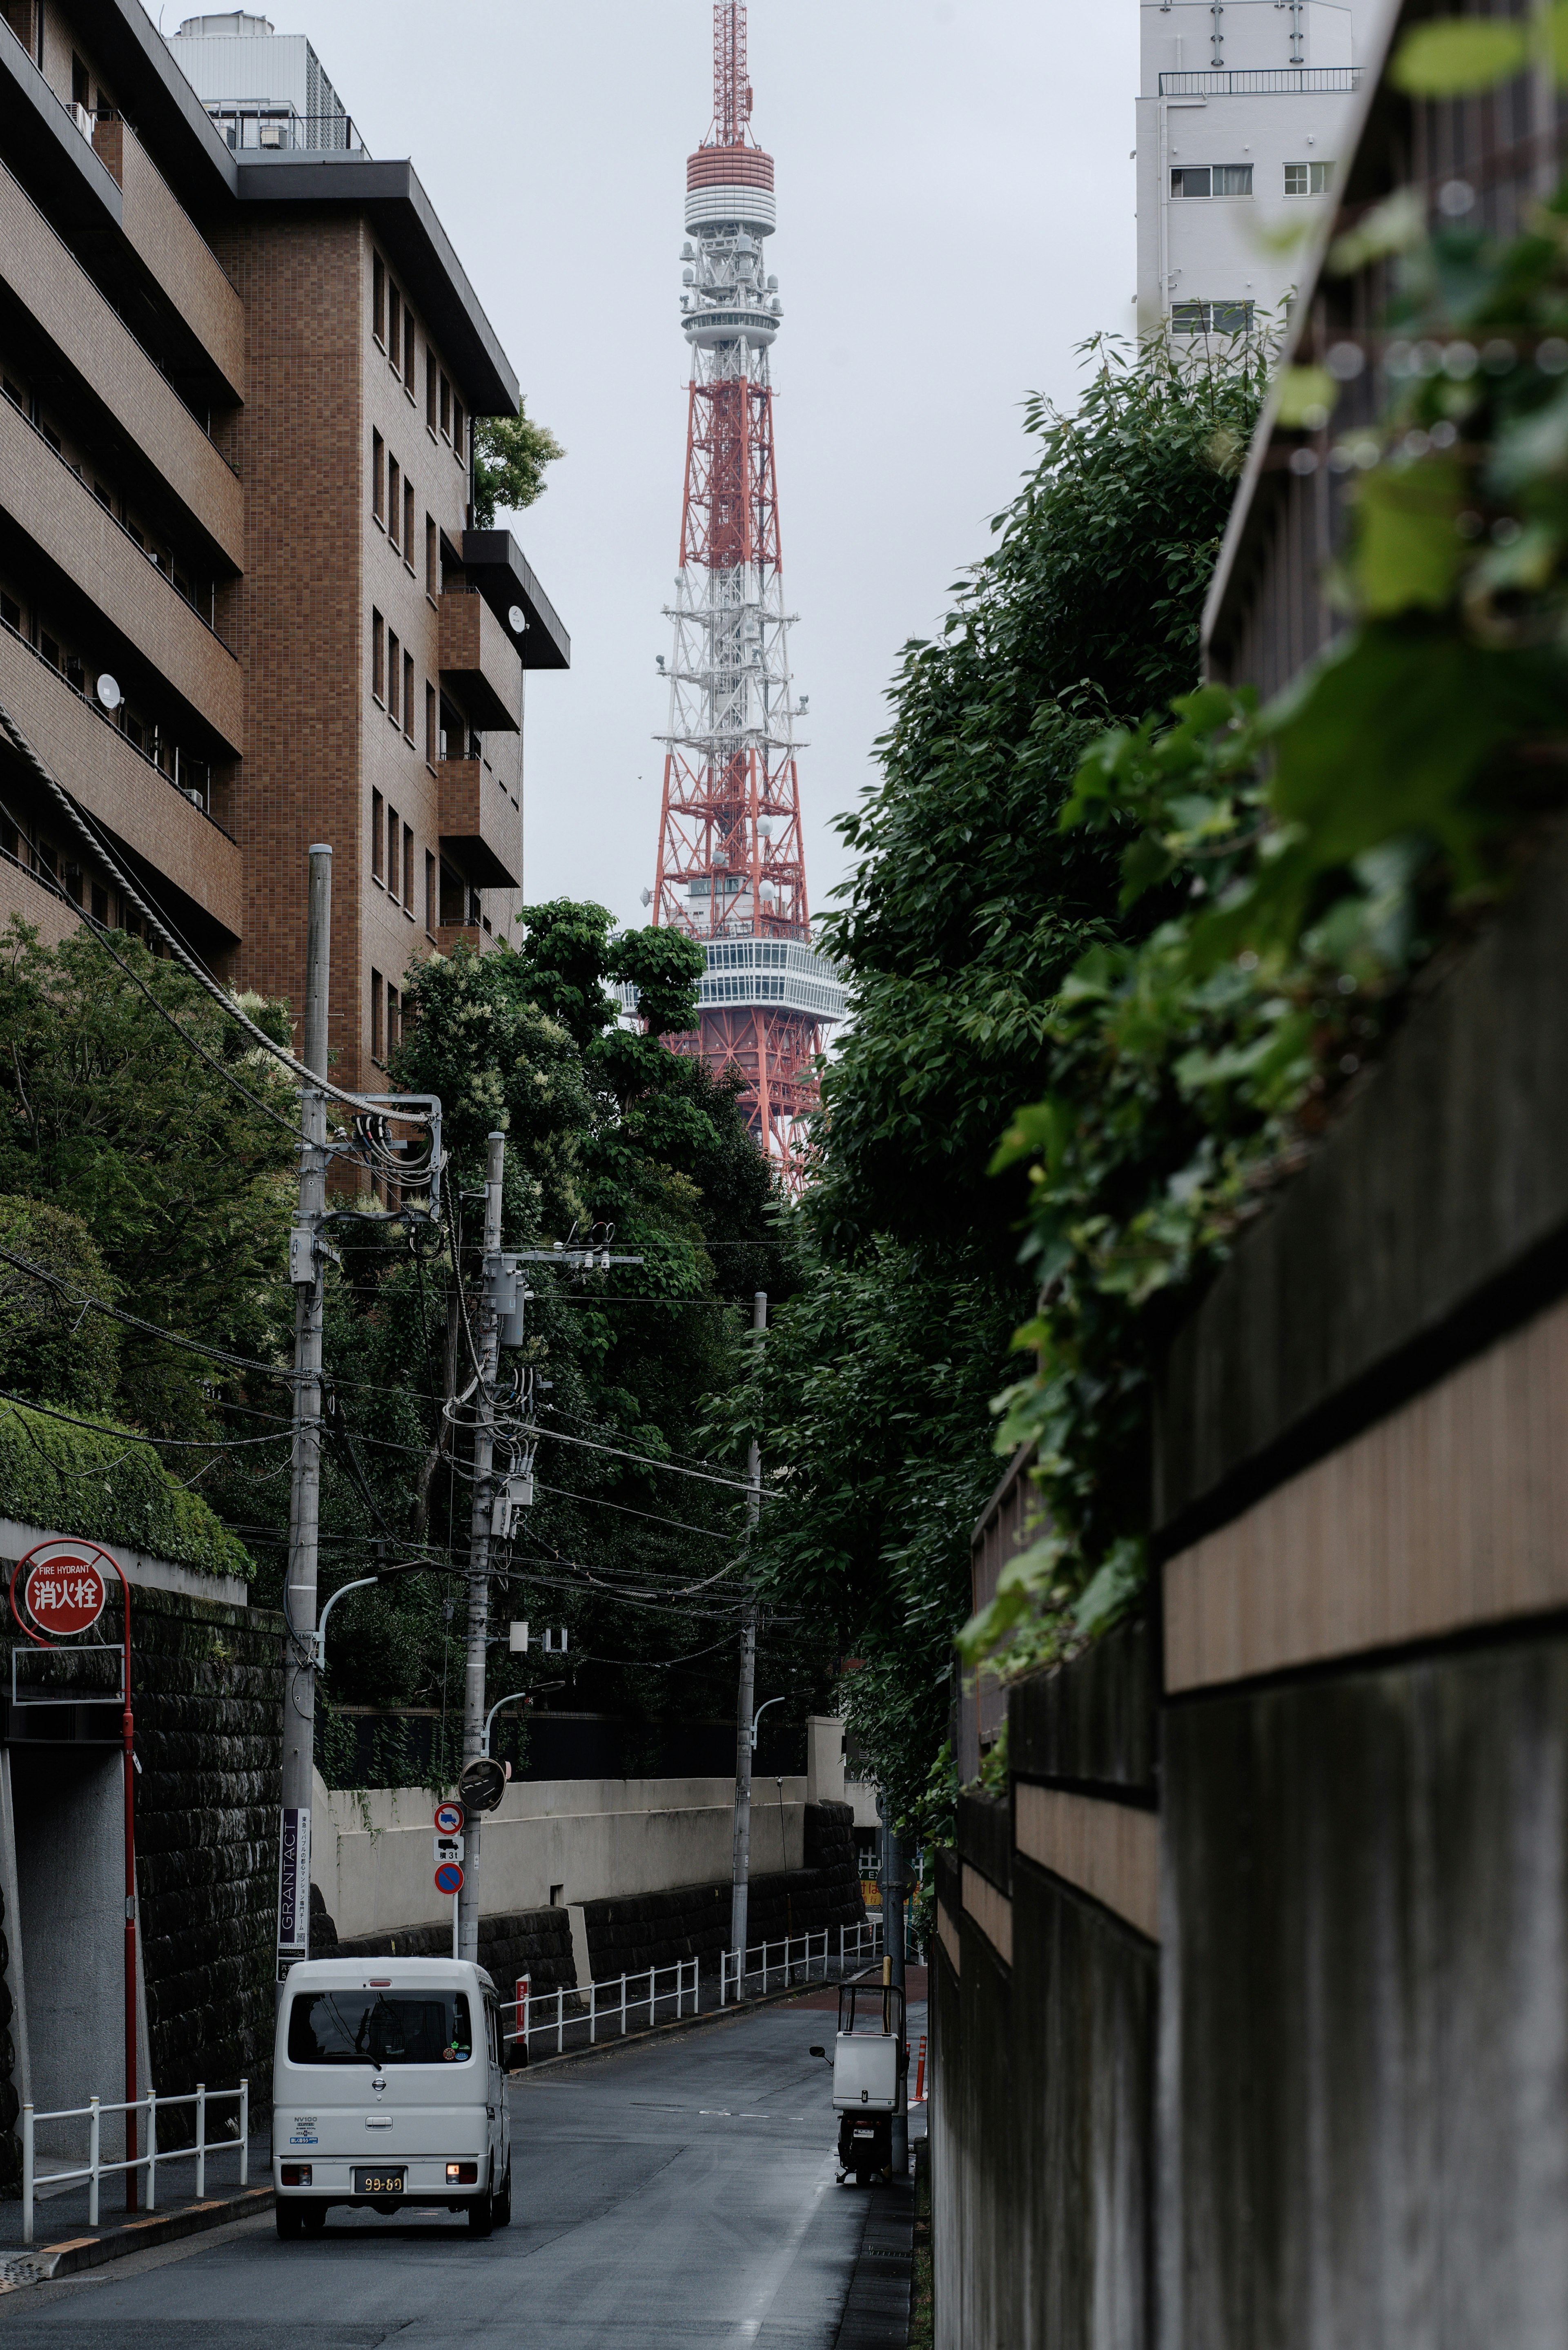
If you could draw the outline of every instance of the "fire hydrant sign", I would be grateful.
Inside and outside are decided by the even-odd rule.
[[[34,1624],[47,1636],[56,1638],[78,1636],[92,1628],[103,1612],[108,1597],[107,1577],[85,1547],[61,1543],[45,1545],[30,1556],[23,1589],[24,1604]]]

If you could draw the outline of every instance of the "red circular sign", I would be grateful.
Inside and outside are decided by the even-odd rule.
[[[102,1613],[108,1599],[107,1577],[87,1547],[59,1543],[45,1545],[30,1555],[23,1591],[24,1603],[31,1619],[44,1634],[57,1638],[78,1635],[91,1629]]]

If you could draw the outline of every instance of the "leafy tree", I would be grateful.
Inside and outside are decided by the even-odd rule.
[[[548,486],[544,477],[545,466],[567,453],[549,429],[528,417],[524,402],[516,417],[491,417],[473,420],[473,504],[476,528],[493,528],[497,508],[516,513],[527,509]]]
[[[80,1227],[96,1255],[80,1257],[83,1273],[104,1267],[109,1299],[146,1321],[240,1354],[272,1354],[293,1322],[285,1274],[295,1152],[296,1097],[287,1077],[245,1038],[237,1023],[181,970],[128,936],[115,940],[118,963],[86,930],[50,948],[15,917],[0,942],[0,1195],[43,1203]],[[203,1429],[232,1380],[222,1367],[130,1327],[119,1340],[118,1412],[152,1432]],[[288,1033],[280,1008],[254,1005],[276,1028]],[[91,1383],[107,1404],[108,1356]],[[252,1098],[224,1081],[229,1067]],[[66,1246],[63,1222],[50,1245]]]
[[[1196,677],[1199,609],[1262,387],[1257,361],[1179,370],[1154,350],[1132,358],[1098,347],[1095,372],[1074,416],[1032,402],[1026,421],[1040,455],[938,639],[909,646],[894,685],[880,778],[842,828],[858,859],[826,939],[850,979],[854,1021],[825,1075],[819,1179],[800,1210],[808,1235],[800,1286],[746,1387],[726,1399],[720,1419],[735,1443],[753,1431],[784,1476],[756,1554],[775,1598],[824,1611],[859,1662],[845,1690],[857,1735],[904,1817],[930,1828],[948,1798],[942,1749],[953,1635],[966,1614],[970,1528],[998,1473],[985,1406],[1006,1378],[1010,1334],[1028,1311],[1037,1275],[1018,1263],[1019,1226],[1031,1197],[1022,1170],[999,1183],[989,1169],[1017,1101],[1036,1094],[1064,982],[1093,947],[1153,929],[1175,902],[1168,884],[1133,910],[1121,907],[1120,840],[1061,824],[1083,755],[1113,715],[1134,726]],[[1116,1410],[1114,1372],[1099,1408]]]
[[[6,1394],[70,1405],[88,1414],[111,1410],[118,1388],[121,1326],[107,1315],[83,1312],[78,1300],[88,1295],[112,1301],[116,1284],[80,1218],[44,1202],[14,1196],[0,1198],[0,1382]]]

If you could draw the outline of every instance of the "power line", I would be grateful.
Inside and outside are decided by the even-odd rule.
[[[358,1116],[373,1111],[373,1106],[358,1096],[334,1086],[325,1075],[317,1075],[265,1033],[240,1006],[130,881],[96,824],[61,785],[4,703],[0,703],[0,725],[71,823],[95,858],[107,869],[121,893],[154,928],[184,970],[258,1045],[303,1084],[324,1094]],[[410,1124],[424,1122],[417,1110],[406,1113]]]

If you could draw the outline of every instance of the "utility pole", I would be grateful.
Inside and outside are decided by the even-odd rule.
[[[326,1206],[327,1095],[318,1086],[302,1087],[299,1196],[290,1236],[290,1277],[296,1299],[289,1538],[285,1601],[290,1634],[285,1662],[277,1959],[280,1983],[293,1962],[308,1955],[310,1860],[324,1304],[324,1267],[320,1242]],[[332,848],[320,844],[310,846],[303,1062],[315,1077],[327,1077],[332,869]]]
[[[904,1917],[904,1887],[901,1841],[892,1821],[885,1819],[884,1907],[885,1950],[888,1961],[887,1981],[901,1993],[905,1991]],[[900,2077],[906,2078],[902,2101],[895,2109],[891,2122],[891,2166],[894,2178],[904,2179],[909,2170],[908,2081],[900,2066]],[[907,2034],[907,2007],[898,2029]]]
[[[750,1825],[752,1786],[756,1614],[754,1596],[748,1592],[742,1618],[738,1707],[732,1866],[732,1948],[738,1953],[737,1995],[743,1994],[744,1960],[748,1927]],[[761,1466],[760,1447],[754,1439],[749,1448],[747,1473],[748,1544],[760,1518]],[[766,1326],[767,1294],[760,1291],[753,1295],[753,1334],[755,1349]]]
[[[487,1650],[496,1379],[501,1342],[495,1277],[501,1246],[505,1140],[502,1132],[491,1132],[488,1143],[478,1348],[472,1501],[468,1565],[468,1622],[464,1690],[463,1763],[478,1759],[484,1752],[486,1654]],[[471,1810],[464,1827],[463,1882],[458,1896],[458,1958],[477,1965],[479,1951],[481,1825],[479,1812]]]

